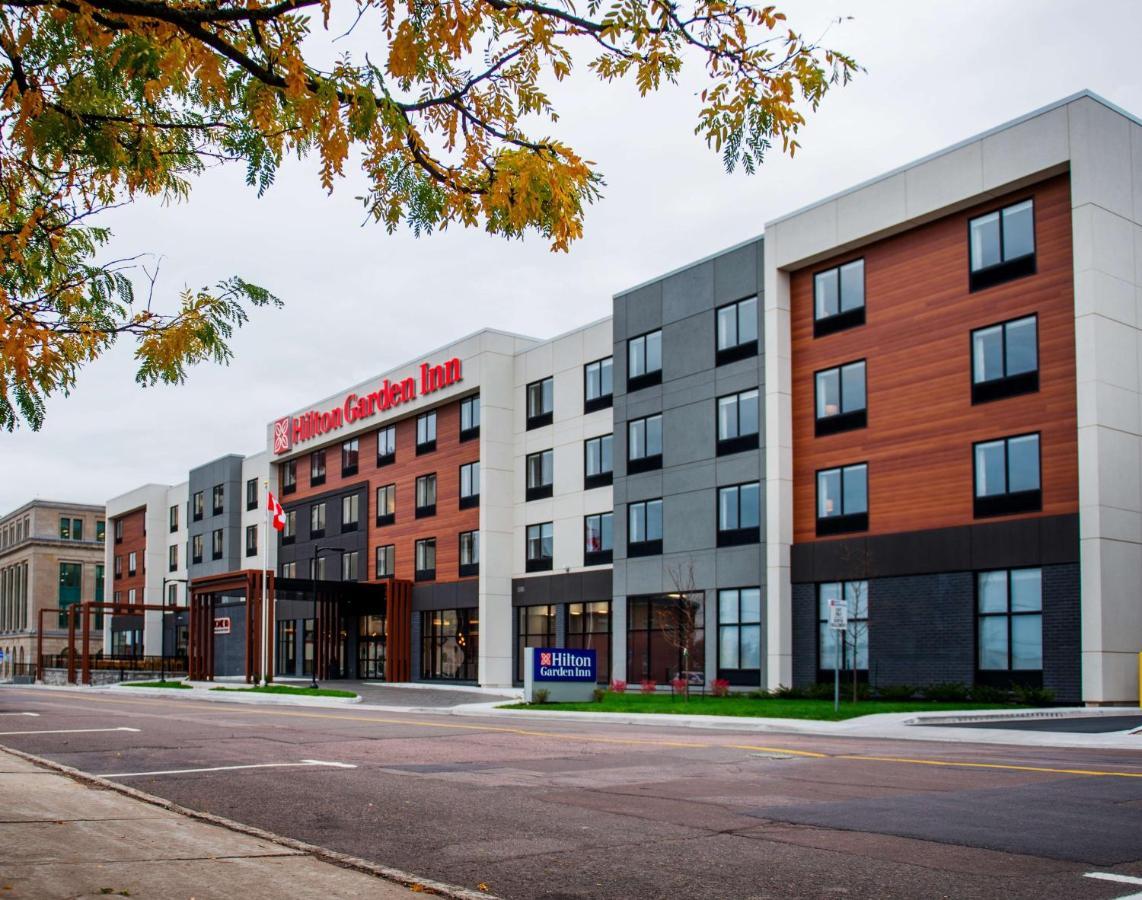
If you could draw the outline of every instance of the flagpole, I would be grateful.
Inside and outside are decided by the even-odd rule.
[[[263,537],[262,612],[262,684],[268,686],[269,682],[268,675],[269,656],[268,633],[268,576],[269,572],[268,559],[268,550],[270,537],[269,500],[269,481],[265,478],[264,485],[267,495],[267,500],[265,512],[265,526]]]

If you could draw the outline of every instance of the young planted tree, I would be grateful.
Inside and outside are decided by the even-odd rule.
[[[678,77],[685,63],[703,67],[696,130],[733,170],[739,164],[752,173],[773,143],[792,155],[798,130],[832,85],[847,82],[858,67],[850,57],[803,38],[776,9],[730,0],[588,0],[579,10],[568,0],[551,4],[529,0],[341,0],[359,56],[335,43],[332,0],[0,0],[0,426],[12,429],[20,419],[39,428],[46,396],[71,388],[79,371],[124,334],[135,339],[140,383],[181,382],[192,363],[230,358],[227,340],[252,307],[278,303],[270,292],[234,275],[163,304],[156,298],[137,258],[110,262],[99,257],[110,236],[98,213],[141,196],[183,199],[207,163],[233,161],[245,166],[248,184],[260,193],[269,188],[286,153],[319,158],[321,184],[330,191],[351,164],[365,174],[365,212],[391,231],[403,222],[417,234],[459,223],[511,238],[535,231],[561,251],[582,234],[584,208],[598,197],[603,180],[595,167],[540,124],[558,120],[548,88],[570,77],[575,63],[606,83],[630,77],[643,95]]]
[[[703,594],[696,589],[693,562],[679,563],[668,565],[667,572],[675,590],[666,595],[665,602],[656,606],[656,624],[666,644],[676,650],[681,661],[678,677],[684,681],[683,695],[688,701],[689,691],[689,674],[692,664],[696,634],[703,626]]]

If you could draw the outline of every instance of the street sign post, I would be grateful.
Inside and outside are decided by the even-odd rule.
[[[828,602],[828,625],[834,632],[834,637],[836,644],[834,680],[834,710],[839,712],[839,675],[841,664],[842,644],[843,636],[848,626],[848,605],[843,597],[831,597]]]

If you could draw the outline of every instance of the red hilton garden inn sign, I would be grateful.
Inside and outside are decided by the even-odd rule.
[[[428,395],[462,380],[460,358],[453,358],[440,365],[421,364],[419,368],[419,388],[417,378],[409,377],[394,382],[386,378],[377,390],[366,395],[348,394],[343,403],[326,411],[314,410],[305,412],[295,417],[284,417],[276,421],[273,428],[273,450],[275,455],[289,452],[297,444],[375,415],[416,399],[418,395]]]

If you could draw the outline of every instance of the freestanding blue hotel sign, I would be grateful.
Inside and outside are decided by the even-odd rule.
[[[576,650],[561,648],[525,648],[525,700],[533,702],[535,689],[544,689],[548,691],[548,699],[552,701],[575,701],[591,699],[597,678],[597,655],[594,649]]]

